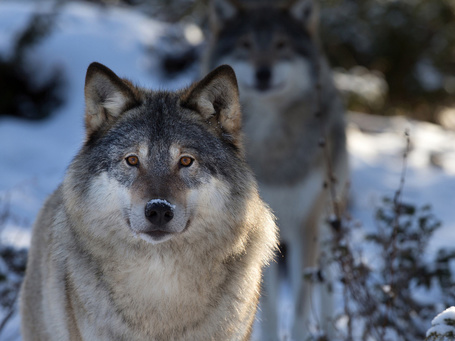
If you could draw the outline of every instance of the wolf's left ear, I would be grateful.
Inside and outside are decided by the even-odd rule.
[[[303,23],[306,28],[312,37],[316,37],[317,35],[319,20],[318,7],[314,0],[291,0],[288,4],[290,13],[294,16],[294,18]]]
[[[194,84],[181,95],[181,105],[186,108],[193,110],[199,113],[212,129],[223,138],[234,144],[237,148],[242,149],[241,132],[241,113],[237,80],[233,69],[227,65],[222,65],[211,72],[203,79],[199,82]]]
[[[104,126],[114,121],[125,111],[133,107],[139,103],[139,95],[137,89],[128,81],[121,79],[115,73],[105,66],[99,63],[94,62],[88,66],[85,82],[85,101],[86,107],[85,120],[87,135],[90,135]]]
[[[209,21],[211,32],[217,34],[224,25],[228,20],[235,16],[238,12],[242,10],[242,5],[241,1],[237,0],[210,0],[209,15]]]

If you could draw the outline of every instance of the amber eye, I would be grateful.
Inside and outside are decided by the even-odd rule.
[[[286,46],[286,42],[281,40],[279,41],[277,41],[275,45],[277,50],[283,50]]]
[[[194,159],[188,156],[185,156],[181,157],[179,161],[180,165],[184,167],[188,167],[191,166],[194,160]]]
[[[245,39],[243,39],[240,43],[241,47],[245,49],[250,49],[252,46],[251,42],[249,40]]]
[[[131,155],[126,158],[127,165],[128,164],[130,166],[137,166],[139,165],[139,161],[138,157],[134,155]]]

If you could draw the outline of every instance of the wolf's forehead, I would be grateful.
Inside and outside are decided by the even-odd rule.
[[[220,38],[217,42],[219,44],[231,45],[224,48],[232,49],[232,45],[236,45],[238,39],[243,39],[249,37],[254,40],[257,45],[266,48],[273,44],[274,38],[278,38],[285,36],[290,43],[297,44],[304,33],[303,25],[297,22],[293,17],[286,13],[274,11],[267,8],[248,11],[237,16],[223,28]]]
[[[288,13],[270,8],[266,7],[262,8],[259,8],[244,12],[236,18],[242,25],[240,26],[247,30],[250,29],[256,32],[259,31],[269,32],[270,34],[285,30],[292,25],[294,20]]]
[[[163,124],[157,125],[156,129],[149,129],[146,134],[138,133],[136,139],[132,140],[132,145],[128,146],[134,148],[141,157],[148,158],[164,157],[174,159],[178,157],[181,154],[189,150],[200,150],[202,145],[207,144],[207,137],[208,133],[194,127],[190,124],[182,125],[175,122],[172,124]]]
[[[173,143],[169,148],[169,154],[171,158],[172,159],[176,159],[181,153],[181,147],[175,143]]]
[[[139,143],[138,146],[138,153],[140,158],[145,159],[149,153],[149,148],[148,144],[144,143]]]

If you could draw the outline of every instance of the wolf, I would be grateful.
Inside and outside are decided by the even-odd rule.
[[[221,66],[190,87],[175,92],[155,91],[137,87],[101,64],[93,62],[87,69],[85,88],[85,115],[86,137],[82,147],[71,163],[62,183],[46,202],[35,222],[25,278],[22,286],[20,302],[23,340],[249,340],[259,297],[262,269],[272,257],[277,244],[276,224],[270,210],[259,197],[256,182],[244,159],[238,89],[235,74],[230,66]]]
[[[343,104],[334,85],[329,65],[322,51],[318,31],[318,7],[312,0],[276,1],[257,1],[211,0],[209,20],[210,34],[202,64],[202,71],[224,64],[232,66],[238,78],[243,116],[247,160],[256,174],[262,198],[269,204],[277,217],[282,248],[286,250],[284,260],[295,301],[293,335],[295,340],[300,341],[306,338],[313,324],[310,320],[315,292],[322,291],[319,304],[321,312],[319,328],[330,330],[330,300],[328,280],[317,288],[310,282],[303,279],[305,269],[317,269],[322,240],[327,231],[324,219],[330,214],[340,214],[346,202],[346,193],[349,173]],[[266,270],[263,300],[263,339],[277,340],[277,315],[278,265],[274,263]]]

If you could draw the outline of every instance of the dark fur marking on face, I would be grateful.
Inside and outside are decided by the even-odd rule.
[[[232,192],[240,194],[246,180],[239,170],[247,168],[243,152],[239,145],[241,135],[235,119],[239,119],[238,91],[234,72],[230,67],[224,66],[215,71],[191,88],[177,93],[136,89],[141,101],[121,113],[107,124],[89,134],[78,158],[77,167],[81,174],[90,173],[92,178],[104,171],[125,187],[133,187],[137,184],[150,184],[139,190],[146,196],[166,196],[172,189],[195,188],[208,181],[210,177],[227,178],[233,185]],[[183,151],[187,148],[194,150],[195,154],[190,153],[196,160],[196,168],[180,169],[175,155],[171,157],[170,148],[176,146]],[[135,168],[128,167],[124,157],[130,153],[139,155],[139,166]],[[199,96],[212,101],[214,112],[208,113],[205,106],[198,106]],[[182,102],[182,93],[186,92],[190,98],[197,99],[193,106]],[[139,146],[145,147],[147,152],[146,157],[138,151]],[[89,187],[89,183],[81,184],[80,191]],[[225,98],[227,88],[230,98]],[[77,175],[82,180],[84,175]]]
[[[287,44],[298,54],[306,58],[313,59],[318,58],[314,53],[312,37],[302,22],[298,20],[286,9],[278,9],[266,7],[259,7],[255,8],[246,8],[240,11],[234,16],[226,21],[218,34],[214,48],[210,57],[210,65],[214,68],[216,60],[220,60],[223,56],[232,55],[233,51],[239,51],[238,44],[247,38],[251,45],[249,49],[255,49],[257,53],[269,53],[274,50],[275,41],[281,36],[286,36],[288,39]]]
[[[141,166],[144,162],[144,170],[139,166],[138,173],[144,172],[143,176],[164,178],[172,174],[172,167],[169,152],[170,145],[177,144],[183,149],[187,148],[195,151],[195,156],[201,172],[209,174],[216,177],[220,176],[228,178],[235,177],[233,160],[237,163],[242,163],[238,148],[234,142],[233,136],[220,126],[218,136],[211,133],[207,128],[208,123],[199,115],[195,115],[191,110],[180,107],[174,94],[163,92],[150,92],[145,96],[143,104],[125,113],[107,130],[94,132],[86,142],[83,150],[87,159],[85,165],[92,165],[86,170],[93,174],[98,174],[102,172],[110,172],[121,184],[128,185],[133,183],[137,176],[135,170],[121,167],[125,154],[137,151],[130,149],[140,144],[147,144],[150,155],[147,160],[140,160]],[[184,180],[184,186],[195,188],[201,184],[200,177],[186,176]],[[167,182],[176,182],[177,177],[173,180]],[[222,104],[217,102],[217,107]]]

